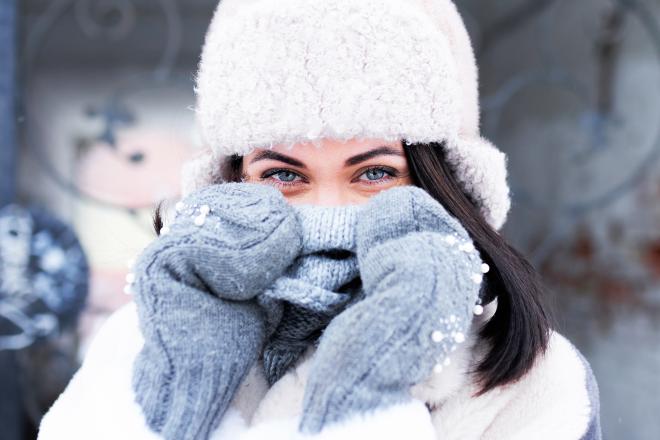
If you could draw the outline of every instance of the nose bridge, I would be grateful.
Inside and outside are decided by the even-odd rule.
[[[333,206],[322,206],[306,203],[293,206],[301,226],[303,242],[302,254],[333,251],[325,257],[332,257],[340,259],[346,256],[338,250],[345,250],[354,251],[356,243],[356,232],[355,228],[358,220],[358,215],[362,207],[349,204]],[[338,252],[335,256],[334,252]]]
[[[324,182],[324,183],[316,186],[314,190],[313,203],[322,206],[332,206],[349,204],[351,201],[351,193],[349,188],[338,182]]]

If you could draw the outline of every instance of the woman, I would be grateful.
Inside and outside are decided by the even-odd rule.
[[[576,348],[552,328],[539,277],[527,261],[498,234],[510,207],[504,154],[479,135],[477,75],[470,41],[455,7],[449,0],[327,0],[316,2],[300,0],[224,0],[218,7],[205,40],[196,87],[200,127],[211,150],[186,168],[183,199],[167,217],[160,236],[138,258],[131,285],[136,300],[115,313],[95,338],[78,373],[43,420],[39,438],[106,438],[333,439],[373,436],[423,439],[600,438],[598,388],[588,364]]]

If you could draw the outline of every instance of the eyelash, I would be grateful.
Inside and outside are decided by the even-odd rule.
[[[373,166],[364,170],[358,177],[372,170],[376,170],[384,172],[391,177],[387,179],[383,178],[375,180],[365,180],[367,185],[379,184],[385,181],[388,181],[399,176],[397,170],[388,167],[378,166]],[[274,175],[284,172],[289,172],[294,174],[297,176],[302,177],[301,175],[290,169],[284,168],[268,169],[259,177],[262,181]],[[271,179],[279,186],[286,187],[297,185],[300,181],[286,182],[280,181],[275,179]]]

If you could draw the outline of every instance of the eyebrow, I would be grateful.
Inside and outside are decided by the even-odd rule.
[[[286,155],[267,149],[265,149],[260,151],[250,160],[250,164],[263,160],[275,160],[290,164],[290,165],[295,166],[302,168],[306,168],[305,164],[298,160]]]
[[[346,159],[344,167],[353,166],[377,156],[382,155],[389,155],[404,156],[403,152],[390,146],[381,146]],[[269,149],[265,149],[260,151],[254,156],[250,162],[251,164],[261,160],[276,160],[301,168],[306,168],[306,165],[302,162],[296,159],[278,152]]]
[[[382,155],[387,155],[404,156],[403,152],[397,149],[390,146],[381,146],[376,148],[357,155],[351,157],[346,160],[344,166],[352,166],[360,163],[377,156]]]

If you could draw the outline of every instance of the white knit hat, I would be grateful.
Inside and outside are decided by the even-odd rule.
[[[445,142],[448,162],[463,189],[476,201],[486,220],[497,230],[504,224],[510,205],[505,154],[480,135],[477,68],[469,37],[455,5],[449,0],[222,0],[217,8],[207,33],[196,79],[196,114],[204,143],[210,147],[209,153],[189,165],[184,173],[184,192],[188,192],[217,178],[217,161],[230,154],[245,155],[257,148],[269,148],[276,144],[292,145],[299,142],[315,142],[322,138],[382,138],[388,140],[405,140],[410,143]]]

